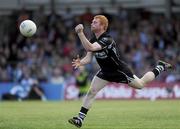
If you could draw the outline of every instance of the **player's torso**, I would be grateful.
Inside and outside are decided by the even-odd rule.
[[[112,49],[103,49],[103,50],[95,52],[94,55],[100,67],[101,67],[102,71],[107,72],[117,70],[120,66],[121,64],[119,59],[115,53],[116,48],[115,50],[114,48],[114,52]]]
[[[124,66],[125,64],[123,60],[121,60],[121,56],[123,55],[120,55],[118,48],[116,45],[115,41],[110,36],[105,34],[106,35],[104,35],[97,39],[95,38],[93,39],[95,43],[96,42],[101,42],[102,40],[102,38],[111,38],[110,42],[107,42],[106,46],[101,50],[99,51],[94,52],[94,55],[99,65],[102,70],[102,71],[107,72],[112,72],[116,71],[122,67],[120,66]],[[104,43],[106,43],[105,41]]]

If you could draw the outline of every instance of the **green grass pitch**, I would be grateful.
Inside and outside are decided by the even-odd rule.
[[[159,101],[137,100],[130,101],[122,100],[102,100],[104,101],[97,100],[94,104],[91,110],[90,110],[82,128],[83,129],[180,129],[180,100],[163,100]],[[73,101],[53,102],[28,101],[24,102],[0,102],[0,129],[77,129],[68,123],[67,120],[78,113],[81,105],[81,101]]]

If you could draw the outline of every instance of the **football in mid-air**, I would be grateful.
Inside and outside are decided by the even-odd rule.
[[[30,37],[34,35],[35,34],[37,29],[36,25],[33,21],[29,20],[25,20],[21,22],[19,28],[22,35],[26,37]]]

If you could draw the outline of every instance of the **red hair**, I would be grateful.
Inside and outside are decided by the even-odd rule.
[[[99,19],[101,24],[104,26],[104,30],[106,31],[108,27],[108,19],[103,15],[97,15],[93,18],[95,19]]]

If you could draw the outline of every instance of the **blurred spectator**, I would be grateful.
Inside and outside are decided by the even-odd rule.
[[[128,13],[126,9],[121,6],[119,6],[117,10],[118,10],[117,15],[118,20],[122,21],[120,20],[124,21],[122,20],[127,20],[128,18]]]
[[[20,12],[18,17],[17,22],[18,23],[17,26],[18,27],[22,21],[29,19],[30,19],[30,16],[27,10],[25,10],[27,9],[23,7]]]
[[[45,10],[43,5],[42,5],[40,6],[39,6],[38,10],[36,10],[33,14],[33,20],[36,24],[36,25],[40,26],[38,25],[45,24],[45,22],[47,19],[46,20]]]
[[[79,69],[79,71],[77,71],[76,76],[76,85],[79,89],[79,94],[78,95],[79,99],[85,96],[89,88],[88,86],[89,86],[88,74],[84,66],[81,66]]]
[[[178,80],[177,76],[173,74],[169,74],[166,78],[165,82],[168,84],[166,88],[166,90],[170,97],[171,96],[172,98],[173,93],[172,95],[173,91],[173,84]]]
[[[49,23],[48,22],[49,27],[51,27],[56,24],[57,20],[61,20],[60,14],[59,16],[54,8],[52,9],[51,10],[51,11],[47,18]]]
[[[90,7],[86,7],[85,10],[85,12],[79,17],[81,17],[81,21],[84,23],[87,23],[85,22],[90,23],[91,23],[92,19],[93,21],[93,16],[94,16],[92,12]]]
[[[62,19],[64,23],[67,28],[73,28],[74,18],[75,16],[72,12],[71,8],[70,7],[66,7],[68,8],[65,8],[65,13],[61,14],[62,18]]]
[[[65,79],[64,78],[62,74],[62,72],[60,68],[61,67],[57,67],[57,66],[53,69],[52,73],[51,77],[50,75],[49,83],[56,84],[64,84]]]
[[[30,78],[30,73],[28,72],[27,71],[19,82],[19,84],[15,85],[10,91],[10,93],[6,94],[4,94],[2,98],[5,100],[19,100],[19,101],[27,99],[40,99],[44,101],[46,100],[46,98],[42,90],[39,86],[39,84],[37,80],[31,77]]]
[[[80,42],[74,32],[75,25],[84,22],[85,32],[89,37],[93,34],[88,31],[90,26],[87,26],[86,22],[90,22],[93,17],[93,13],[91,12],[91,8],[87,7],[85,11],[81,14],[74,14],[70,8],[64,8],[64,13],[58,14],[54,9],[50,14],[46,14],[43,6],[41,6],[33,13],[31,18],[31,11],[27,11],[24,7],[20,12],[15,12],[9,16],[4,16],[0,18],[1,23],[0,28],[1,30],[0,35],[1,39],[0,44],[0,70],[1,74],[0,79],[3,82],[8,82],[12,81],[17,82],[22,76],[24,67],[33,73],[33,78],[37,78],[41,82],[47,82],[52,75],[56,74],[57,65],[60,72],[65,81],[75,82],[75,72],[72,68],[71,63],[72,58],[78,54],[82,55],[84,54],[84,50],[79,42]],[[147,18],[144,15],[144,11],[135,9],[131,10],[120,7],[113,13],[108,12],[107,8],[101,6],[99,13],[107,16],[110,22],[110,33],[115,39],[119,47],[122,54],[125,55],[126,60],[136,72],[141,70],[141,74],[153,67],[158,59],[162,59],[171,62],[176,68],[177,73],[179,74],[180,68],[180,26],[179,18],[174,18],[173,16],[171,20],[166,19],[163,15],[153,14],[149,14]],[[36,35],[31,38],[24,38],[19,32],[18,27],[8,27],[10,26],[14,26],[18,24],[23,20],[30,18],[34,19],[38,26]],[[90,76],[94,74],[99,65],[93,63],[86,66]],[[162,75],[158,80],[165,80],[166,75]],[[150,67],[145,63],[151,64]],[[175,76],[175,73],[171,74]]]

